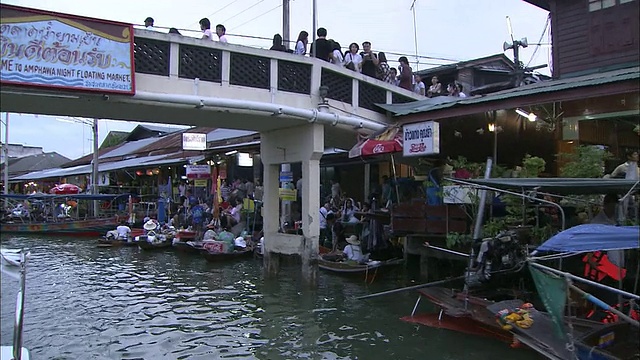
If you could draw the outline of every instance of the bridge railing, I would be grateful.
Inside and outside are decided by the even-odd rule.
[[[384,114],[384,110],[374,104],[379,103],[403,103],[419,100],[421,96],[401,88],[352,71],[340,66],[312,58],[281,52],[254,48],[240,45],[226,44],[176,35],[136,29],[134,43],[135,73],[187,79],[197,79],[201,81],[269,90],[273,92],[285,92],[309,95],[320,99],[320,86],[327,86],[326,98],[344,103],[350,107],[347,111],[362,108]]]

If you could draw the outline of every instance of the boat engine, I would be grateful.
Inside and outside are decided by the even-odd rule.
[[[506,271],[517,268],[524,258],[524,254],[516,232],[511,230],[501,232],[492,238],[486,238],[474,245],[477,256],[474,260],[472,268],[467,270],[466,283],[470,286],[478,286],[490,281],[493,273],[499,271]]]

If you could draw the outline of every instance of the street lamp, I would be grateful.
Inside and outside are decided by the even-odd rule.
[[[497,165],[497,147],[498,143],[497,139],[498,133],[502,131],[502,128],[495,123],[489,123],[487,127],[489,132],[491,132],[494,134],[493,149],[493,163]]]

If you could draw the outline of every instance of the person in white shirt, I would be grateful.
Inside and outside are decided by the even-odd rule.
[[[332,54],[330,58],[330,62],[339,66],[343,66],[344,60],[340,44],[338,42],[331,40],[332,44]]]
[[[220,24],[217,24],[219,25],[216,25],[216,33],[219,38],[219,41],[222,43],[228,43],[226,36],[226,29],[224,25]]]
[[[350,261],[354,261],[358,263],[362,262],[364,260],[364,256],[362,252],[358,238],[356,235],[352,235],[346,239],[348,245],[343,249],[343,253],[345,257],[345,260]]]
[[[296,48],[295,46],[294,54],[301,55],[305,55],[306,53],[306,49],[308,42],[308,33],[305,31],[301,31],[296,42]]]
[[[633,180],[638,180],[640,177],[640,169],[638,166],[638,162],[639,158],[638,151],[630,151],[626,153],[627,161],[621,165],[617,166],[611,174],[611,178],[623,178]]]
[[[358,54],[359,46],[357,43],[351,43],[349,48],[349,52],[345,54],[344,59],[344,66],[351,70],[358,71],[356,72],[361,72],[362,64],[362,60],[363,62],[362,55]]]
[[[121,221],[119,226],[116,229],[116,230],[118,234],[118,238],[122,240],[126,240],[128,239],[131,232],[131,230],[129,226],[127,226],[125,221]]]
[[[426,92],[426,87],[422,80],[421,76],[419,74],[415,74],[414,77],[414,88],[413,92],[420,95],[425,96]]]
[[[210,20],[207,18],[202,18],[199,22],[201,30],[202,30],[203,34],[202,39],[205,40],[209,40],[213,41],[213,38],[212,33],[210,27],[211,27]]]

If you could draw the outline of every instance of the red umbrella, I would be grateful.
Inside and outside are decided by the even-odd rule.
[[[52,188],[50,191],[51,194],[57,194],[61,195],[68,194],[77,194],[80,192],[80,188],[78,186],[71,184],[59,184]]]
[[[403,151],[402,133],[399,126],[394,126],[360,140],[349,152],[349,158],[352,158],[360,156],[369,156],[392,153]]]

